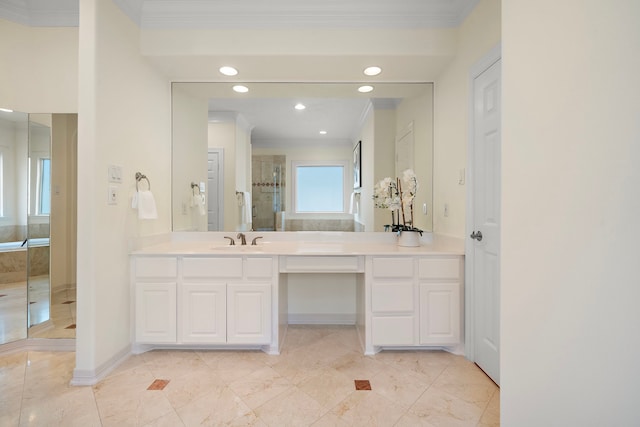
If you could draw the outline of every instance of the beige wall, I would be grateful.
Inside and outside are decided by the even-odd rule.
[[[414,203],[414,226],[420,229],[428,231],[432,231],[432,221],[433,157],[433,87],[425,93],[412,98],[407,98],[398,106],[397,111],[396,140],[401,131],[411,125],[413,129],[414,149],[414,163],[413,167],[418,181],[418,190]],[[422,205],[427,203],[427,215],[423,214]],[[409,220],[410,212],[405,212],[405,219]],[[396,171],[397,176],[401,177],[402,171]]]
[[[222,148],[224,153],[224,214],[223,230],[236,230],[240,219],[238,201],[236,194],[236,126],[235,120],[230,121],[210,123],[208,125],[208,148]]]
[[[77,147],[77,114],[53,114],[52,119],[52,127],[51,156],[52,161],[51,186],[50,247],[50,278],[52,291],[76,287],[76,205],[77,171],[76,167]]]
[[[433,227],[436,232],[457,237],[465,237],[466,203],[466,186],[458,184],[460,171],[466,168],[466,156],[468,137],[470,90],[469,83],[471,67],[491,49],[499,43],[501,38],[501,0],[481,0],[459,29],[457,55],[449,65],[435,80],[434,115],[434,188]],[[444,216],[444,204],[449,206],[449,216]]]
[[[579,0],[542,0],[534,2],[503,2],[503,95],[501,316],[502,320],[501,424],[508,426],[640,426],[638,399],[640,392],[640,333],[638,254],[640,206],[640,123],[639,119],[640,77],[640,4],[636,1],[587,2]]]
[[[3,107],[30,113],[74,113],[78,111],[78,28],[33,28],[0,19],[0,58],[3,58],[0,70],[0,99]]]
[[[193,189],[191,187],[191,183],[207,182],[208,119],[207,114],[207,100],[191,96],[175,84],[172,91],[172,176],[172,223],[173,231],[187,231],[192,230],[207,231],[207,216],[199,215],[198,208],[192,206]]]
[[[170,231],[170,167],[170,86],[168,80],[157,72],[138,52],[139,30],[110,0],[83,0],[80,4],[79,96],[78,193],[78,282],[76,376],[92,377],[130,349],[131,331],[128,241],[132,237],[153,235]],[[138,220],[136,212],[130,207],[131,197],[135,189],[135,174],[138,170],[149,178],[158,210],[158,220]],[[110,164],[122,165],[123,183],[118,185],[118,205],[107,205],[108,186],[107,171]]]

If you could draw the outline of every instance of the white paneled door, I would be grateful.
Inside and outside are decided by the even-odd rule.
[[[474,360],[496,383],[500,383],[499,359],[500,347],[500,284],[499,275],[500,253],[500,182],[501,128],[501,62],[498,60],[475,78],[473,84],[473,143],[472,168],[473,226],[469,238],[473,240],[472,250],[473,302]]]

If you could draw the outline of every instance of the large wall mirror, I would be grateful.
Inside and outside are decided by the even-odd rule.
[[[415,226],[427,231],[433,229],[431,216],[433,163],[433,85],[429,83],[395,83],[373,84],[370,92],[361,92],[362,84],[340,83],[259,83],[243,84],[244,92],[236,92],[230,83],[179,83],[172,84],[172,231],[383,231],[383,224],[390,221],[390,213],[375,209],[371,200],[374,183],[384,178],[401,173],[396,168],[409,163],[416,170],[420,186],[416,207],[419,213]],[[357,148],[361,184],[354,186],[354,157]],[[411,159],[403,158],[397,163],[397,152],[410,153]]]
[[[0,344],[27,338],[75,338],[75,197],[77,120],[77,114],[32,114],[0,110]]]

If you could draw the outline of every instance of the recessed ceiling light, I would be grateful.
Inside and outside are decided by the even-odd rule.
[[[327,134],[327,131],[325,130],[322,130],[318,132],[320,133],[318,134],[325,135]]]
[[[365,85],[358,88],[358,91],[362,93],[368,93],[374,90],[374,87],[369,85]]]
[[[229,66],[224,66],[219,69],[219,71],[220,73],[226,76],[234,76],[238,74],[238,70],[233,67]]]
[[[241,85],[235,85],[234,87],[233,85],[233,90],[238,93],[247,93],[249,90],[249,88],[245,86]]]
[[[306,106],[305,105],[301,103],[298,103],[293,107],[297,110],[302,110],[306,109]]]
[[[14,111],[11,109],[4,108],[0,108],[0,111],[10,113]]]
[[[380,67],[376,66],[371,66],[364,69],[364,74],[368,76],[376,76],[381,73],[382,69]]]

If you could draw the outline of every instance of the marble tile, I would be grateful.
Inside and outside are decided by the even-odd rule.
[[[420,423],[424,425],[445,426],[475,426],[479,421],[484,409],[464,400],[432,387],[427,390],[416,402],[410,409],[409,412],[420,419]]]
[[[241,398],[237,395],[228,387],[223,387],[205,394],[201,397],[180,408],[175,410],[185,426],[205,425],[210,426],[219,426],[231,424],[234,420],[244,417],[251,412],[251,409],[245,404]]]
[[[429,383],[424,381],[421,377],[415,375],[407,370],[390,366],[371,379],[372,388],[374,392],[382,395],[398,404],[408,408],[420,397],[429,386]]]
[[[480,427],[498,427],[500,424],[500,390],[497,390],[492,397],[483,414],[478,425]]]
[[[0,355],[0,426],[166,426],[216,425],[225,426],[401,426],[500,426],[500,389],[476,366],[462,357],[439,351],[386,351],[373,356],[362,356],[354,326],[305,326],[291,325],[282,355],[274,356],[257,351],[156,351],[129,357],[101,382],[92,387],[73,387],[69,385],[75,364],[75,353],[28,352]],[[370,381],[372,391],[355,391],[355,379]],[[169,381],[162,390],[146,390],[157,379]]]
[[[172,411],[144,425],[144,427],[184,427],[185,425],[181,419],[175,411]]]
[[[157,350],[142,354],[146,365],[156,378],[173,378],[193,371],[199,369],[203,369],[207,366],[197,353],[193,351],[169,350]]]
[[[369,392],[359,392],[351,394],[337,405],[330,412],[336,416],[342,421],[353,426],[393,426],[400,418],[405,413],[406,409],[378,394]]]
[[[215,391],[219,392],[226,387],[225,383],[215,372],[208,370],[197,370],[173,379],[163,391],[167,397],[173,408],[178,409],[183,407],[207,394]]]
[[[265,366],[265,367],[233,382],[229,386],[250,408],[254,409],[289,390],[293,387],[289,381],[272,368]]]
[[[95,402],[93,393],[90,387],[68,387],[68,388],[55,394],[51,394],[37,399],[23,399],[20,426],[59,426],[63,427],[70,426],[102,426]]]
[[[370,380],[354,380],[355,386],[356,391],[370,391],[371,389],[371,385],[369,381]]]
[[[298,388],[293,387],[276,398],[269,401],[254,410],[257,416],[269,426],[290,426],[294,427],[310,425],[327,411],[314,399],[309,396]]]
[[[328,410],[332,408],[345,398],[354,392],[354,386],[353,379],[347,377],[332,368],[327,368],[300,382],[297,387],[318,402],[324,409]]]
[[[383,363],[370,356],[366,356],[358,352],[350,352],[341,356],[331,363],[330,366],[343,374],[353,379],[372,378],[382,371],[386,367]]]
[[[157,379],[152,382],[152,384],[146,389],[148,390],[162,391],[168,384],[171,381],[169,380]]]
[[[248,376],[254,372],[268,366],[265,362],[270,356],[260,351],[205,351],[197,353],[207,366],[211,369],[227,384],[237,380]]]

